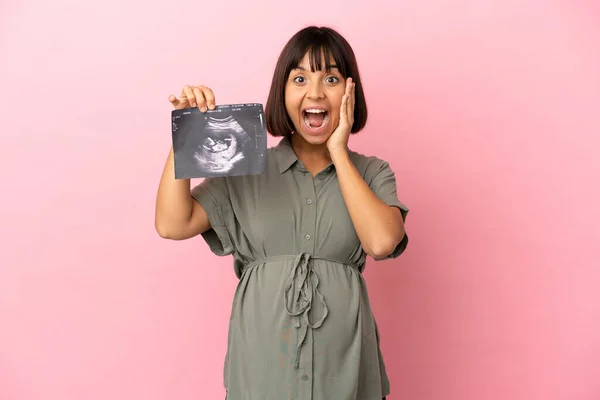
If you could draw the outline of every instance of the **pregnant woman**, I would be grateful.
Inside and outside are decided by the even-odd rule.
[[[219,256],[232,255],[235,274],[240,279],[232,303],[224,375],[224,383],[228,400],[380,400],[391,392],[380,344],[379,331],[371,309],[363,273],[367,254],[377,260],[399,257],[409,242],[404,225],[408,209],[397,197],[395,175],[386,161],[348,149],[349,135],[362,131],[367,119],[367,107],[354,53],[347,41],[332,28],[307,27],[294,35],[285,46],[277,62],[265,110],[268,134],[282,138],[278,145],[268,150],[266,171],[262,174],[208,178],[192,188],[189,180],[174,180],[172,150],[167,159],[157,194],[155,224],[160,237],[179,240],[201,235],[213,253]],[[169,99],[176,109],[198,107],[202,112],[215,107],[215,95],[207,86],[185,86],[179,98],[171,95]]]

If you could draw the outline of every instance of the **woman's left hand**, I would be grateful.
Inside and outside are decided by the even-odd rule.
[[[349,137],[354,121],[355,89],[355,84],[350,77],[346,81],[346,86],[340,109],[340,120],[338,126],[328,139],[327,146],[330,152],[338,150],[347,150],[347,148]]]

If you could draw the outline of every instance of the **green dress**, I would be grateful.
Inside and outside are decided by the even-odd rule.
[[[192,195],[204,208],[213,227],[202,234],[212,252],[219,256],[232,255],[234,271],[239,280],[232,304],[224,372],[224,383],[228,400],[380,400],[391,391],[380,346],[379,333],[370,305],[366,285],[362,275],[366,257],[342,197],[334,165],[329,165],[313,177],[296,156],[288,138],[283,138],[277,146],[268,149],[266,171],[260,175],[208,178],[192,189]],[[409,209],[397,198],[395,176],[388,163],[380,159],[349,151],[351,161],[376,195],[389,205],[398,207],[405,219]],[[387,258],[397,258],[406,248],[408,240],[407,235]]]

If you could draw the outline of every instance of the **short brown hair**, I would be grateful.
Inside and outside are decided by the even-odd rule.
[[[287,112],[285,104],[285,87],[291,70],[297,67],[308,52],[312,72],[322,69],[322,62],[325,61],[325,70],[329,71],[331,66],[330,59],[332,57],[340,73],[346,80],[350,76],[355,84],[354,122],[350,133],[356,133],[363,129],[366,124],[368,112],[355,55],[350,45],[343,36],[330,27],[324,27],[308,26],[299,31],[287,42],[280,55],[276,65],[265,109],[267,131],[273,136],[289,136],[295,128]]]

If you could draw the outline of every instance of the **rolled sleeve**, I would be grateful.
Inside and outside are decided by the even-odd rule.
[[[378,159],[379,162],[374,165],[371,169],[373,172],[371,177],[369,180],[369,186],[378,197],[389,206],[396,207],[400,210],[403,221],[405,222],[409,211],[409,209],[404,203],[399,200],[397,193],[397,186],[395,174],[390,167],[389,163]],[[404,237],[392,252],[392,253],[382,259],[396,258],[402,254],[406,249],[408,244],[408,234],[405,233]]]
[[[231,223],[234,219],[226,180],[223,176],[216,178],[206,178],[199,184],[192,189],[191,193],[193,197],[204,209],[210,221],[211,228],[201,234],[201,235],[213,253],[218,256],[224,256],[232,254],[234,250],[233,240],[230,231]]]

